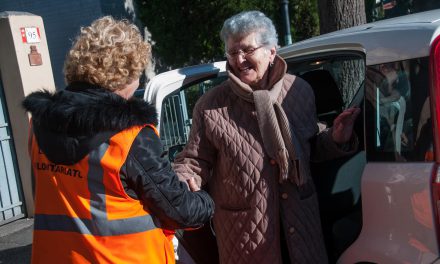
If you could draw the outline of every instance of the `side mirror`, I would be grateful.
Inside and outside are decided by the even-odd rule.
[[[185,146],[185,144],[181,144],[172,146],[168,149],[168,153],[169,161],[172,162],[173,162],[178,153],[182,151]]]

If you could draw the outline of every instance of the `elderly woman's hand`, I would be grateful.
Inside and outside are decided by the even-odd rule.
[[[347,143],[350,139],[352,135],[354,123],[356,119],[360,112],[360,108],[356,107],[352,107],[354,108],[349,108],[345,110],[339,115],[336,118],[333,123],[332,136],[333,141],[338,144],[342,144]]]
[[[196,182],[197,181],[193,178],[195,177],[192,177],[188,179],[187,182],[188,185],[190,190],[193,192],[199,191],[200,189],[200,188]]]

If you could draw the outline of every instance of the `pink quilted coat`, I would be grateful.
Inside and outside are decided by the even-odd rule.
[[[216,205],[213,221],[219,250],[220,263],[236,264],[243,263],[255,263],[273,264],[282,263],[280,249],[280,229],[284,232],[290,257],[291,263],[327,263],[327,257],[322,235],[317,198],[310,174],[310,169],[306,168],[308,183],[300,189],[289,180],[281,184],[278,182],[279,168],[265,153],[256,117],[255,106],[239,98],[231,91],[227,80],[201,97],[197,103],[193,112],[193,120],[188,144],[175,160],[174,168],[182,179],[194,176],[201,185],[208,184],[209,191]],[[304,164],[309,164],[310,155],[315,160],[334,158],[347,154],[339,149],[330,138],[330,130],[318,131],[313,91],[305,81],[292,75],[285,74],[286,63],[279,56],[270,74],[279,74],[284,80],[283,89],[278,99],[287,115],[291,128],[301,147],[301,158],[305,160]],[[199,248],[203,251],[203,241]]]

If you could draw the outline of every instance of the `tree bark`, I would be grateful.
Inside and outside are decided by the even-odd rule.
[[[359,25],[366,23],[366,19],[365,8],[364,0],[318,0],[318,5],[320,21],[320,33],[322,34],[334,31]]]
[[[318,5],[320,21],[320,33],[323,34],[367,23],[366,22],[366,17],[364,0],[318,0]],[[335,76],[344,101],[346,105],[350,102],[354,95],[355,90],[354,87],[361,87],[363,78],[359,76],[365,76],[364,68],[363,65],[359,64],[359,61],[354,60],[352,61],[346,61],[342,63],[340,72]]]

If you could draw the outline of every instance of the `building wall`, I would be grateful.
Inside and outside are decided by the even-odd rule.
[[[28,12],[42,17],[46,31],[49,50],[55,83],[57,89],[63,89],[65,85],[62,71],[64,59],[74,40],[81,26],[85,26],[89,24],[95,19],[104,15],[111,15],[117,18],[126,18],[131,19],[130,14],[125,11],[124,4],[125,0],[75,0],[71,1],[49,0],[0,0],[0,12],[7,11],[17,11]]]
[[[45,28],[41,16],[32,15],[28,12],[6,11],[0,13],[0,34],[1,38],[0,59],[0,92],[1,110],[0,119],[1,127],[0,132],[2,140],[0,153],[2,157],[0,168],[0,209],[2,213],[0,220],[0,226],[24,216],[22,213],[26,207],[27,216],[32,217],[34,210],[32,188],[31,166],[28,148],[29,124],[28,116],[21,105],[23,98],[30,93],[42,89],[54,91],[55,85],[50,62]],[[21,27],[33,26],[40,29],[40,41],[30,43],[23,40]],[[40,63],[31,64],[28,58],[32,46],[41,57]]]

